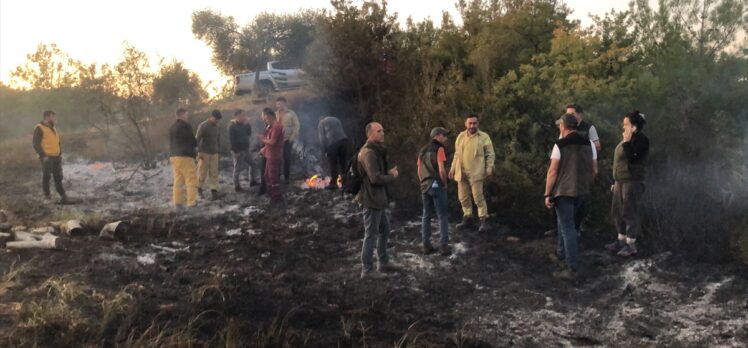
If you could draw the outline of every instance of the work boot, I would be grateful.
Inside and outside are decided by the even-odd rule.
[[[636,255],[637,254],[637,250],[634,243],[628,243],[623,246],[623,247],[617,254],[618,256],[625,257],[631,257]]]
[[[219,200],[221,197],[217,190],[211,190],[211,199],[214,201]]]
[[[361,280],[370,280],[368,279],[375,280],[380,280],[386,278],[386,274],[380,272],[370,271],[366,272],[362,271],[360,276]]]
[[[67,195],[62,195],[60,199],[60,204],[69,204],[70,202],[70,200]]]
[[[428,255],[432,254],[437,250],[430,244],[424,244],[423,247],[423,253],[424,255]]]
[[[605,244],[604,248],[612,252],[616,252],[621,250],[624,247],[625,243],[624,241],[618,239],[613,242],[608,244]]]
[[[485,233],[489,231],[489,227],[486,219],[485,218],[481,218],[483,219],[480,219],[480,225],[478,229],[478,232],[483,233]]]
[[[392,262],[387,262],[389,263],[382,264],[378,264],[378,272],[385,273],[387,273],[398,272],[402,270],[402,267],[398,265],[393,264]]]
[[[474,222],[472,217],[464,216],[463,217],[462,222],[456,225],[456,228],[461,230],[470,228],[474,227]]]
[[[46,202],[51,202],[52,199],[50,194],[45,194],[43,200]]]
[[[577,272],[573,270],[567,268],[562,270],[553,273],[553,277],[560,280],[571,281],[575,280],[577,277]]]
[[[449,256],[452,254],[452,250],[450,246],[447,244],[442,244],[440,247],[440,252],[442,256]]]
[[[236,186],[235,187],[235,192],[237,193],[241,193],[246,191],[240,186],[238,185]]]

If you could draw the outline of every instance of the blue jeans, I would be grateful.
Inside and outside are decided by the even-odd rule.
[[[582,199],[579,197],[571,197],[561,196],[554,199],[556,212],[558,221],[558,233],[556,253],[559,258],[565,260],[570,269],[576,271],[578,268],[578,252],[577,231],[575,225],[575,217],[582,204]]]
[[[422,240],[424,245],[431,245],[431,220],[435,212],[439,219],[440,241],[441,245],[447,245],[449,241],[448,230],[448,214],[447,191],[445,187],[432,187],[428,191],[422,194],[423,209],[422,222],[422,227],[421,231],[422,235]]]
[[[376,244],[379,264],[383,265],[388,263],[387,248],[387,241],[390,230],[389,223],[386,214],[386,210],[369,208],[365,207],[363,212],[365,233],[361,255],[362,267],[362,272],[371,272],[373,269],[373,252]]]

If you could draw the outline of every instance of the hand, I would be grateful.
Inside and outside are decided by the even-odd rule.
[[[626,142],[630,141],[632,137],[633,132],[631,128],[628,128],[624,130],[623,135],[623,141]]]
[[[395,177],[396,179],[399,175],[399,173],[396,165],[395,167],[394,167],[388,171],[389,175],[391,175]]]
[[[492,167],[488,167],[486,172],[486,176],[488,177],[492,177],[494,173],[494,169]]]
[[[610,190],[610,192],[614,192],[615,185],[611,185]]]
[[[48,158],[47,156],[43,156],[39,158],[41,162],[43,165],[47,163]]]
[[[545,200],[545,206],[550,209],[551,207],[552,209],[555,205],[555,204],[552,200],[550,196],[546,196],[544,202]]]
[[[452,169],[451,168],[448,174],[448,178],[450,179],[454,179],[455,173],[456,172]]]

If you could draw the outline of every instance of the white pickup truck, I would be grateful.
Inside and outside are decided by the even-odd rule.
[[[259,79],[256,75],[258,72],[239,73],[235,77],[235,94],[240,95],[252,93],[262,96],[266,95],[272,91],[280,91],[294,89],[301,87],[308,83],[305,79],[303,70],[289,67],[283,62],[275,61],[267,62],[267,70],[259,72]]]

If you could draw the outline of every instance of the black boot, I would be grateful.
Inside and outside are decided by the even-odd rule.
[[[456,227],[458,229],[466,229],[474,227],[474,221],[472,217],[463,216],[462,222],[457,224]]]
[[[235,185],[235,192],[239,193],[244,192],[244,190],[241,186],[237,185],[236,187]]]

